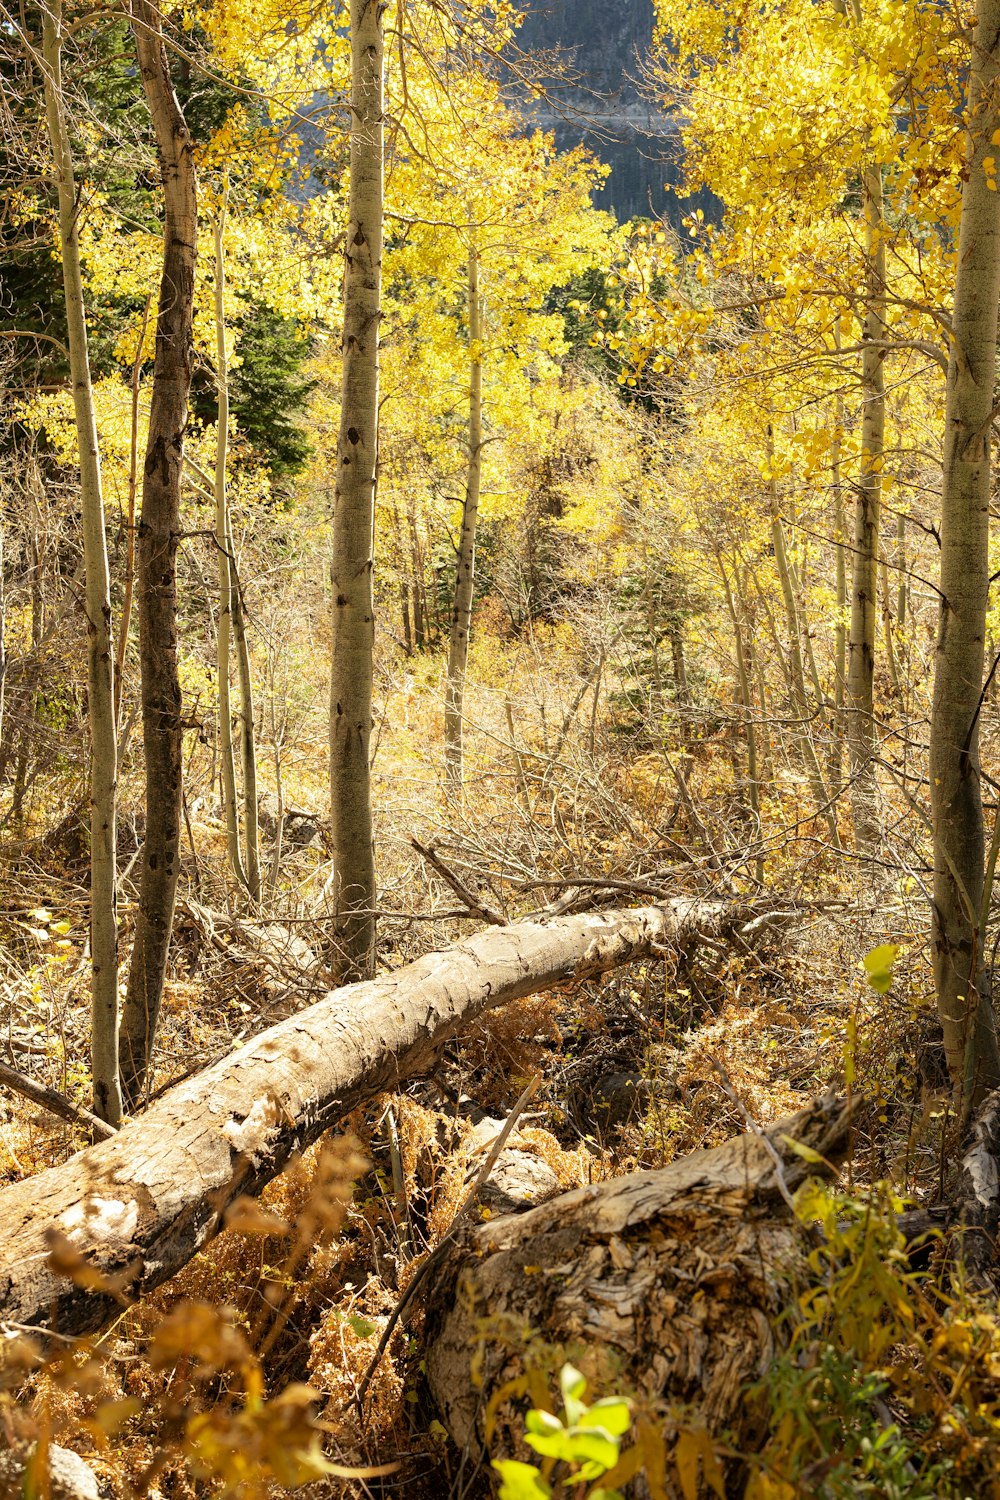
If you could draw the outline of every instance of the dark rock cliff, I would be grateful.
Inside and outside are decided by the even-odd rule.
[[[651,42],[653,27],[653,0],[532,0],[519,33],[519,43],[525,51],[561,51],[580,78],[581,86],[613,99],[630,100],[636,97],[635,79]]]
[[[547,101],[526,111],[535,122],[555,132],[558,145],[566,149],[584,140],[611,168],[611,176],[596,201],[623,221],[636,216],[663,215],[676,222],[691,207],[679,201],[669,187],[678,180],[679,142],[671,120],[646,99],[641,79],[653,32],[653,0],[531,0],[517,40],[524,53],[558,55],[566,78],[549,86]]]

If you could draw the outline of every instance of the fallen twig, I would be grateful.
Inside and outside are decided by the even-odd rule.
[[[77,1106],[63,1094],[31,1079],[4,1063],[0,1061],[0,1083],[43,1107],[56,1116],[70,1123],[81,1125],[99,1139],[108,1139],[116,1134],[116,1127],[110,1125],[82,1106]]]
[[[472,891],[443,861],[432,846],[424,846],[414,836],[410,840],[411,845],[421,856],[441,877],[467,906],[472,913],[491,925],[502,926],[509,925],[507,918],[495,908],[482,901],[478,894]]]

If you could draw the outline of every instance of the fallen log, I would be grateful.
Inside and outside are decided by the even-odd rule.
[[[493,1458],[534,1456],[518,1444],[523,1430],[525,1374],[560,1348],[586,1373],[596,1394],[640,1393],[652,1404],[694,1411],[711,1434],[726,1432],[738,1447],[752,1450],[763,1414],[746,1395],[747,1384],[762,1375],[774,1355],[778,1319],[795,1295],[796,1275],[804,1272],[807,1235],[788,1210],[787,1196],[811,1167],[786,1144],[790,1138],[830,1161],[843,1152],[848,1138],[849,1109],[830,1095],[793,1117],[710,1150],[699,1150],[658,1171],[644,1171],[570,1192],[530,1210],[480,1225],[442,1259],[429,1291],[425,1329],[426,1372],[431,1394],[452,1437],[461,1448]],[[599,1389],[610,1377],[613,1389]]]
[[[958,1189],[958,1210],[955,1216],[960,1230],[960,1258],[973,1283],[979,1290],[997,1292],[997,1242],[1000,1231],[1000,1090],[994,1090],[983,1102],[971,1126],[970,1135],[961,1162]]]
[[[0,1324],[46,1325],[68,1335],[95,1332],[127,1302],[169,1280],[221,1228],[225,1209],[240,1193],[256,1194],[299,1151],[369,1098],[433,1067],[443,1045],[464,1025],[485,1011],[546,989],[592,977],[680,942],[723,936],[748,918],[730,903],[683,900],[652,906],[492,927],[381,978],[341,988],[271,1028],[199,1075],[177,1085],[112,1139],[91,1147],[62,1164],[0,1191]],[[66,1273],[82,1255],[88,1267],[69,1280]]]

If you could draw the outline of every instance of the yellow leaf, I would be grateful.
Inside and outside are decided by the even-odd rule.
[[[877,993],[882,994],[887,993],[892,980],[893,966],[899,951],[898,944],[884,944],[877,947],[864,956],[863,963],[870,984]]]

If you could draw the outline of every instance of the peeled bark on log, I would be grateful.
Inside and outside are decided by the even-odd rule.
[[[1000,1233],[1000,1090],[994,1090],[984,1101],[972,1126],[970,1139],[962,1159],[958,1190],[959,1208],[957,1219],[961,1235],[960,1260],[975,1286],[997,1292],[997,1244]]]
[[[525,1332],[549,1345],[574,1345],[573,1355],[596,1390],[610,1367],[617,1393],[630,1386],[656,1400],[693,1406],[713,1434],[728,1429],[740,1445],[755,1442],[760,1414],[746,1398],[745,1386],[764,1371],[775,1352],[777,1319],[793,1297],[796,1273],[803,1271],[806,1233],[790,1214],[783,1195],[812,1170],[784,1144],[787,1136],[830,1158],[846,1145],[850,1110],[830,1095],[767,1130],[771,1151],[758,1134],[741,1136],[713,1150],[699,1150],[661,1170],[641,1172],[565,1194],[521,1215],[490,1221],[454,1249],[435,1277],[428,1312],[425,1365],[431,1392],[458,1446],[530,1459],[517,1448],[524,1412],[513,1399],[498,1403],[488,1443],[484,1422],[489,1398],[523,1375],[533,1360]],[[780,1185],[772,1150],[784,1159]]]
[[[121,1307],[110,1289],[93,1286],[94,1272],[119,1280],[119,1298],[133,1300],[169,1279],[220,1229],[225,1208],[240,1194],[258,1192],[298,1152],[370,1097],[432,1067],[442,1047],[462,1025],[488,1010],[553,986],[576,982],[680,943],[690,947],[700,933],[717,938],[745,923],[747,913],[724,903],[681,899],[663,905],[492,927],[384,977],[339,989],[267,1031],[205,1072],[177,1086],[110,1140],[0,1192],[0,1321],[56,1326],[62,1333],[82,1334],[99,1329]],[[86,1256],[91,1289],[75,1284],[50,1263],[48,1251],[54,1243],[65,1266],[67,1254]]]

